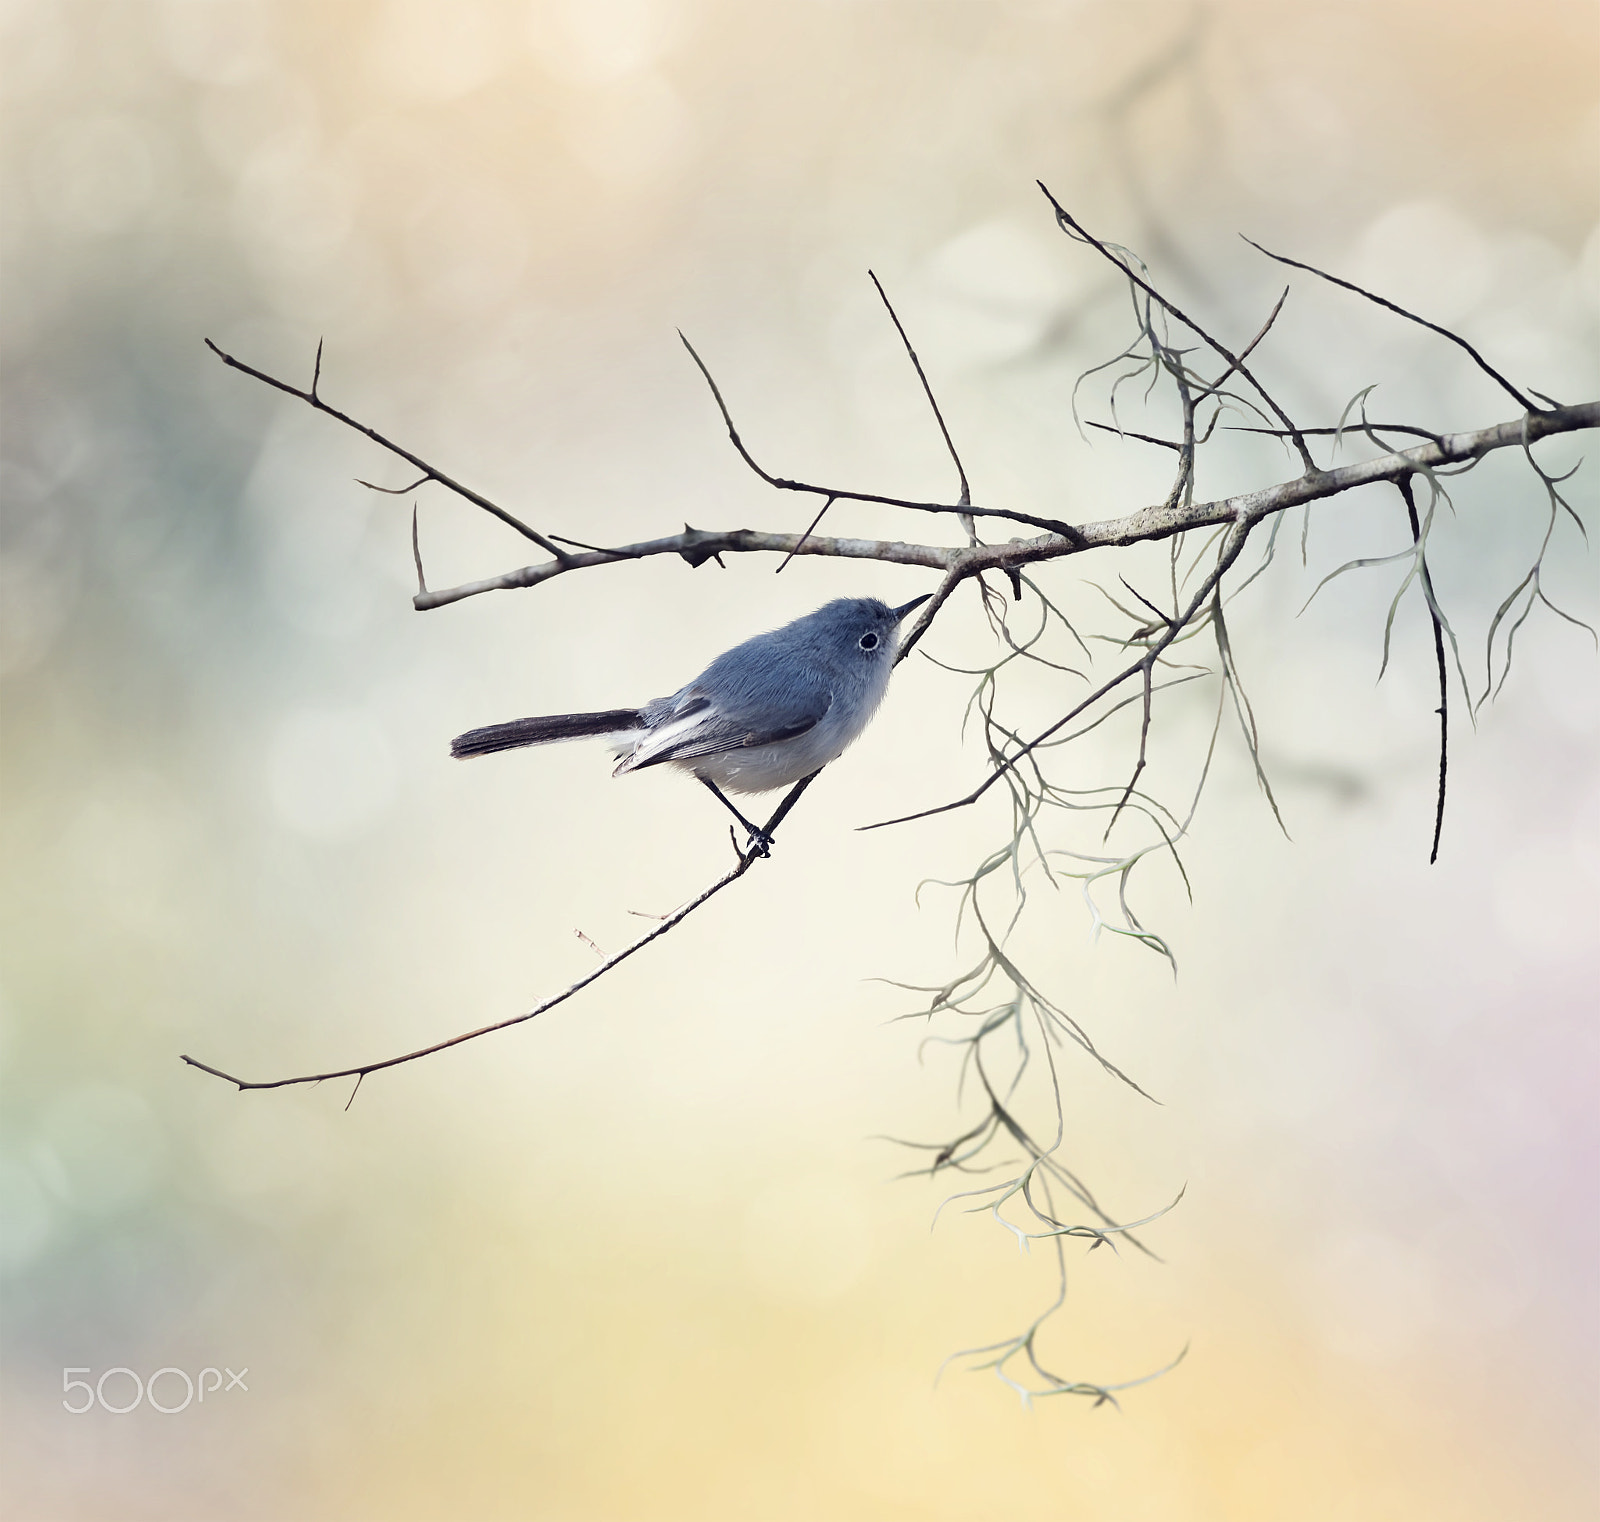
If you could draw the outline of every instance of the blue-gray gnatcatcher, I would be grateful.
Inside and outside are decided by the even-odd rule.
[[[895,609],[871,598],[840,598],[778,629],[755,636],[717,657],[698,677],[671,696],[635,708],[519,719],[470,731],[452,740],[452,755],[458,758],[579,737],[606,736],[617,759],[614,775],[668,762],[696,776],[736,815],[765,855],[766,838],[729,801],[723,792],[758,793],[794,785],[837,758],[863,731],[884,697],[894,663],[899,621],[928,599],[925,594]]]

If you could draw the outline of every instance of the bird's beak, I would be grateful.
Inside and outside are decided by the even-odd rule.
[[[903,620],[907,615],[930,599],[932,594],[924,594],[891,611],[897,623]]]

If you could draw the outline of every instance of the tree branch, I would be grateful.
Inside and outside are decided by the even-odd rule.
[[[820,496],[841,501],[859,501],[931,513],[955,514],[959,517],[981,517],[996,518],[1046,529],[1070,539],[1076,533],[1072,526],[1058,520],[1041,518],[1010,510],[973,507],[966,499],[964,472],[962,477],[963,500],[953,503],[922,501],[832,487],[774,476],[758,464],[743,441],[717,384],[708,367],[681,330],[678,336],[705,379],[724,422],[730,439],[741,458],[760,479],[773,488]]]
[[[1450,330],[1418,316],[1387,299],[1339,277],[1332,275],[1313,266],[1273,252],[1241,233],[1243,240],[1272,260],[1313,274],[1334,285],[1350,291],[1404,318],[1439,334],[1464,349],[1481,369],[1531,413],[1540,411],[1533,402],[1491,365],[1471,343]]]
[[[945,570],[958,549],[893,541],[819,537],[810,534],[770,533],[749,530],[705,531],[686,526],[682,533],[650,541],[567,556],[564,561],[525,566],[494,577],[416,596],[412,605],[422,612],[490,591],[533,587],[567,572],[662,555],[678,555],[694,568],[722,553],[774,552],[791,556],[812,555],[871,560]]]
[[[1085,711],[1134,676],[1152,669],[1161,656],[1191,623],[1239,556],[1252,528],[1261,520],[1241,512],[1235,519],[1214,569],[1209,573],[1181,615],[1170,620],[1163,635],[1141,657],[1100,686],[1027,743],[1021,744],[1013,754],[1000,758],[981,783],[964,796],[946,803],[860,828],[870,830],[911,822],[966,807],[978,801],[992,786]]]
[[[1164,539],[1190,529],[1232,523],[1242,515],[1256,520],[1368,484],[1396,481],[1416,471],[1475,460],[1497,449],[1521,446],[1549,436],[1600,427],[1600,401],[1542,411],[1476,431],[1442,435],[1416,447],[1301,477],[1250,493],[1195,504],[1154,504],[1122,517],[1077,525],[1068,536],[1054,533],[997,544],[951,546],[771,533],[751,530],[705,531],[686,527],[683,533],[630,545],[563,556],[561,560],[526,566],[489,578],[414,597],[413,607],[422,612],[490,591],[533,587],[566,572],[672,553],[696,566],[720,553],[772,553],[872,560],[971,575],[990,569],[1005,570],[1094,549]]]
[[[183,1053],[180,1061],[235,1085],[240,1091],[312,1084],[345,1077],[357,1078],[357,1088],[368,1074],[407,1063],[525,1022],[566,1001],[638,951],[669,932],[726,887],[739,880],[764,853],[755,843],[740,853],[738,864],[643,936],[556,995],[525,1012],[401,1055],[353,1067],[273,1080],[244,1080]],[[821,769],[793,785],[760,833],[768,841]]]
[[[1042,182],[1036,182],[1054,210],[1058,224],[1065,231],[1093,247],[1118,268],[1130,282],[1142,290],[1163,309],[1204,340],[1230,366],[1224,375],[1237,372],[1254,388],[1283,425],[1297,450],[1307,471],[1314,472],[1316,468],[1299,429],[1243,363],[1243,356],[1236,356],[1128,266],[1111,247],[1090,233],[1066,211]],[[1276,308],[1267,325],[1276,317]]]
[[[1013,1387],[1113,1400],[1118,1387],[1068,1379],[1046,1368],[1035,1342],[1041,1325],[1065,1303],[1065,1239],[1151,1251],[1130,1230],[1152,1221],[1113,1218],[1059,1156],[1067,1131],[1054,1046],[1069,1040],[1138,1093],[1146,1092],[1100,1050],[1072,1012],[1050,1001],[1008,950],[1038,871],[1053,889],[1078,880],[1095,930],[1133,938],[1178,965],[1165,940],[1141,923],[1129,898],[1129,877],[1144,858],[1169,856],[1186,890],[1190,882],[1178,849],[1198,812],[1230,695],[1258,779],[1278,814],[1262,765],[1254,715],[1234,659],[1223,610],[1271,564],[1282,512],[1381,482],[1396,486],[1407,507],[1413,545],[1395,555],[1353,561],[1338,570],[1411,559],[1383,630],[1386,662],[1395,608],[1416,575],[1428,602],[1441,690],[1439,784],[1432,857],[1437,860],[1445,802],[1448,726],[1444,639],[1457,640],[1435,597],[1425,550],[1443,480],[1499,448],[1521,448],[1549,495],[1549,519],[1536,560],[1489,624],[1487,658],[1504,619],[1507,671],[1512,641],[1538,601],[1550,605],[1539,584],[1540,568],[1562,510],[1584,525],[1531,450],[1540,438],[1600,426],[1600,401],[1565,407],[1514,387],[1462,339],[1353,284],[1291,259],[1267,255],[1354,292],[1459,344],[1525,411],[1496,426],[1448,435],[1396,424],[1394,444],[1365,418],[1366,387],[1331,427],[1300,428],[1247,367],[1283,311],[1287,287],[1251,340],[1235,355],[1153,286],[1148,265],[1129,250],[1091,235],[1041,185],[1060,230],[1113,265],[1125,280],[1139,334],[1112,359],[1085,371],[1071,395],[1076,421],[1078,385],[1108,371],[1110,416],[1116,425],[1119,388],[1148,378],[1143,399],[1170,383],[1181,415],[1175,441],[1113,427],[1109,430],[1176,453],[1177,467],[1165,498],[1119,516],[1080,525],[972,503],[969,481],[922,363],[881,283],[870,274],[921,384],[958,477],[959,501],[919,501],[792,480],[763,469],[743,441],[711,370],[684,337],[740,459],[768,487],[818,498],[803,533],[699,529],[614,547],[539,532],[320,398],[321,343],[309,390],[300,390],[208,345],[224,363],[329,415],[410,464],[421,476],[407,487],[363,486],[400,497],[434,481],[507,524],[555,558],[440,591],[427,587],[415,503],[410,531],[419,610],[438,608],[487,591],[530,588],[568,572],[673,554],[693,568],[728,554],[804,555],[875,561],[939,572],[938,586],[903,632],[895,663],[908,657],[962,582],[976,579],[999,658],[968,673],[980,679],[965,709],[983,725],[979,783],[965,796],[866,829],[961,809],[990,793],[1010,807],[1012,835],[967,877],[943,885],[960,891],[958,938],[969,920],[983,940],[979,960],[938,989],[923,1016],[962,1015],[975,1025],[952,1045],[985,1090],[989,1116],[938,1148],[929,1173],[1019,1168],[1010,1178],[966,1192],[1022,1242],[1049,1241],[1061,1276],[1056,1301],[1017,1338],[973,1351]],[[1052,622],[1093,661],[1086,639],[1026,569],[1037,562],[1168,539],[1171,585],[1153,601],[1121,577],[1142,610],[1097,587],[1129,624],[1087,636],[1108,643],[1120,668],[1106,681],[1053,659]],[[353,1078],[352,1101],[365,1077],[527,1021],[563,1003],[674,928],[749,870],[816,774],[795,784],[762,830],[722,799],[753,835],[729,870],[636,940],[578,980],[532,1009],[395,1057],[296,1077],[248,1081],[184,1054],[182,1061],[245,1091]],[[1153,711],[1156,695],[1214,673],[1175,647],[1211,632],[1222,678],[1215,717],[1186,816],[1152,794],[1145,775],[1155,762]],[[1290,440],[1304,472],[1295,479],[1209,502],[1197,502],[1197,460],[1226,413],[1249,413],[1239,430]],[[853,501],[956,517],[967,542],[949,545],[817,535],[834,505]],[[1131,775],[1113,787],[1051,768],[1052,756],[1138,703],[1138,745]],[[1013,661],[1032,662],[1071,680],[1043,719],[1018,720],[998,705],[999,673]],[[1111,811],[1101,842],[1050,846],[1039,824],[1046,808],[1081,816]],[[1054,1135],[1035,1130],[1015,1099],[1031,1064],[1042,1059],[1055,1117]],[[1376,457],[1322,470],[1308,441],[1332,435],[1332,459],[1346,433],[1366,439]],[[991,569],[1008,577],[1018,604],[1027,590],[1038,603],[1038,627],[1013,628],[1005,599],[983,579]],[[975,519],[996,519],[1034,533],[1002,543],[980,544]],[[1271,520],[1259,566],[1237,569],[1258,524]],[[1063,1190],[1099,1219],[1083,1225],[1051,1193]],[[1420,519],[1412,489],[1414,475],[1426,476],[1434,494]],[[1020,1145],[1024,1162],[998,1161],[992,1149]],[[1127,849],[1105,849],[1120,821]],[[1345,422],[1360,403],[1360,427]],[[987,1069],[992,1054],[1010,1070]]]
[[[942,413],[919,358],[900,319],[876,274],[869,270],[869,275],[893,323],[917,375],[958,475],[960,505],[971,505],[971,492],[967,476]],[[975,526],[970,513],[960,517],[970,543],[977,543]]]
[[[1437,862],[1441,838],[1446,799],[1448,756],[1448,677],[1444,646],[1443,628],[1433,589],[1430,571],[1424,558],[1421,563],[1420,573],[1433,634],[1439,683],[1440,703],[1437,712],[1440,721],[1439,760],[1439,775],[1435,825],[1429,861],[1430,866]],[[1410,477],[1404,475],[1395,482],[1405,504],[1414,545],[1421,546],[1422,534]]]
[[[205,345],[226,364],[275,389],[304,401],[315,410],[327,414],[409,463],[422,472],[422,478],[409,487],[393,491],[361,482],[370,489],[395,494],[412,491],[429,481],[436,482],[492,515],[561,560],[567,558],[559,546],[480,494],[454,480],[401,446],[323,401],[318,392],[322,347],[319,343],[312,387],[309,391],[303,391],[237,359],[206,338]]]

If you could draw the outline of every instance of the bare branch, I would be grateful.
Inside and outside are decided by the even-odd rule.
[[[1423,558],[1421,573],[1434,639],[1439,681],[1440,758],[1435,825],[1429,864],[1435,864],[1438,857],[1446,799],[1448,755],[1448,679],[1442,622],[1436,607],[1429,568]],[[1422,534],[1410,478],[1402,477],[1395,482],[1405,504],[1414,543],[1422,555]]]
[[[777,534],[749,530],[707,531],[686,527],[682,533],[640,543],[568,555],[564,561],[530,565],[494,577],[417,597],[412,604],[421,612],[490,591],[533,587],[564,573],[661,555],[677,555],[694,568],[722,553],[771,552],[788,555],[814,555],[871,560],[945,570],[961,549],[881,540],[839,539],[802,534]]]
[[[1433,431],[1410,425],[1371,422],[1367,426],[1382,432],[1397,432],[1439,442],[1443,436]],[[1352,430],[1343,424],[1330,427],[1306,427],[1299,430],[1305,437],[1332,436],[1336,447],[1340,438]],[[1287,437],[1286,430],[1244,425],[1223,425],[1225,431],[1238,431],[1276,437]]]
[[[1152,663],[1148,660],[1143,664],[1142,701],[1142,711],[1137,759],[1131,776],[1123,791],[1104,833],[1103,840],[1108,840],[1113,829],[1129,800],[1134,796],[1137,784],[1147,765],[1148,743],[1152,717]]]
[[[1450,330],[1416,315],[1393,302],[1344,279],[1332,275],[1313,266],[1272,252],[1241,233],[1243,240],[1274,261],[1311,273],[1328,282],[1359,295],[1392,312],[1445,337],[1465,350],[1479,367],[1529,412],[1541,411],[1535,404],[1499,372],[1491,366],[1471,343]]]
[[[565,559],[565,553],[553,542],[483,496],[449,477],[409,451],[367,426],[322,401],[317,390],[321,364],[321,345],[319,341],[313,385],[309,391],[303,391],[233,357],[208,338],[203,341],[224,363],[275,389],[304,401],[314,409],[332,417],[409,463],[423,473],[423,479],[405,490],[410,491],[427,481],[434,481],[497,518],[559,559]],[[360,482],[373,490],[387,490]]]
[[[801,536],[795,550],[787,554],[774,573],[781,573],[787,566],[799,550],[810,538],[818,526],[821,520],[836,499],[830,496],[824,502],[811,522]]]
[[[900,498],[802,482],[772,475],[757,463],[742,440],[719,388],[703,359],[680,330],[679,337],[707,382],[734,447],[744,461],[759,478],[774,488],[848,501],[857,501],[904,508],[915,511],[995,518],[1049,530],[1071,540],[1077,532],[1073,526],[1058,520],[1040,518],[1014,511],[978,508],[965,501],[942,503]]]
[[[1104,424],[1090,420],[1088,426],[1126,438],[1148,443],[1174,451],[1180,451],[1184,448],[1183,444],[1132,431],[1113,425]]]
[[[1103,684],[1029,742],[998,762],[983,781],[968,794],[951,802],[911,814],[861,827],[868,830],[906,823],[971,805],[1034,751],[1095,703],[1154,662],[1192,621],[1236,559],[1256,520],[1241,512],[1219,556],[1217,565],[1207,576],[1186,610],[1175,620],[1148,653]]]
[[[1202,394],[1202,398],[1219,392],[1225,383],[1235,372],[1240,370],[1244,361],[1266,337],[1281,312],[1290,290],[1287,285],[1261,328],[1241,353],[1238,359],[1232,362],[1216,381],[1209,383]]]
[[[876,274],[869,270],[869,275],[902,341],[903,345],[920,381],[958,475],[961,506],[970,505],[971,497],[969,482],[943,416],[921,363],[897,314]],[[970,542],[976,543],[975,529],[969,518],[966,522]]]
[[[368,1074],[401,1065],[527,1021],[568,1000],[645,946],[665,935],[721,891],[744,876],[751,866],[766,855],[759,837],[740,856],[737,864],[686,904],[661,920],[654,928],[565,989],[528,1011],[404,1054],[358,1066],[274,1080],[255,1081],[242,1079],[185,1054],[179,1060],[235,1085],[239,1090],[268,1089],[319,1083],[334,1078],[355,1077],[359,1083]],[[820,771],[795,783],[758,835],[767,842]]]
[[[939,586],[921,609],[913,626],[903,638],[896,655],[895,666],[907,659],[913,649],[926,633],[932,622],[951,594],[967,574],[957,563],[950,568]]]
[[[1124,273],[1125,277],[1169,313],[1203,339],[1230,365],[1230,372],[1235,370],[1253,387],[1284,426],[1295,445],[1307,472],[1315,472],[1316,468],[1299,429],[1256,379],[1242,361],[1141,277],[1106,244],[1089,233],[1064,209],[1042,182],[1036,182],[1049,201],[1063,230],[1070,229],[1083,241],[1091,245]]]
[[[1385,662],[1397,605],[1417,578],[1429,607],[1441,690],[1439,787],[1431,861],[1439,855],[1447,771],[1446,636],[1461,666],[1455,633],[1436,600],[1427,552],[1446,476],[1465,473],[1494,449],[1519,447],[1548,494],[1548,517],[1535,561],[1488,625],[1486,698],[1498,636],[1508,672],[1516,634],[1545,595],[1539,575],[1562,513],[1584,525],[1532,448],[1540,438],[1600,426],[1600,402],[1537,408],[1459,337],[1349,283],[1261,248],[1270,258],[1348,289],[1457,343],[1518,401],[1522,416],[1492,427],[1448,435],[1367,420],[1368,385],[1347,404],[1334,427],[1299,428],[1248,367],[1285,307],[1287,286],[1244,349],[1235,355],[1156,289],[1141,257],[1090,234],[1040,185],[1063,233],[1095,250],[1123,276],[1138,335],[1112,359],[1081,374],[1071,396],[1091,377],[1104,376],[1112,423],[1090,425],[1174,452],[1177,464],[1163,499],[1086,525],[972,504],[970,482],[921,360],[879,278],[868,272],[911,362],[958,476],[958,501],[919,501],[782,478],[761,467],[745,444],[708,366],[684,337],[739,457],[765,485],[820,501],[803,533],[696,529],[617,547],[539,533],[320,399],[321,343],[309,392],[282,382],[211,347],[224,362],[340,420],[423,473],[407,488],[361,485],[399,497],[435,481],[507,523],[555,558],[438,592],[426,587],[416,503],[410,530],[421,611],[493,590],[530,588],[569,572],[672,554],[693,569],[729,554],[778,553],[780,572],[798,555],[877,561],[939,572],[938,587],[907,627],[895,660],[907,659],[963,582],[975,581],[994,648],[965,674],[976,679],[961,722],[982,741],[981,781],[965,796],[867,829],[965,808],[993,790],[1009,813],[1010,834],[970,874],[943,885],[957,892],[956,944],[980,943],[947,982],[919,990],[931,998],[920,1017],[968,1021],[960,1035],[926,1038],[960,1052],[957,1099],[977,1098],[984,1113],[932,1151],[928,1175],[976,1175],[976,1186],[950,1198],[991,1214],[1026,1248],[1041,1239],[1055,1252],[1060,1293],[1017,1337],[971,1352],[1021,1393],[1076,1393],[1114,1404],[1117,1386],[1065,1378],[1049,1369],[1036,1339],[1066,1298],[1065,1240],[1155,1253],[1135,1235],[1166,1212],[1111,1214],[1063,1159],[1068,1131],[1056,1053],[1083,1054],[1141,1095],[1147,1092],[1096,1045],[1079,1005],[1053,1002],[1015,955],[1015,936],[1038,885],[1081,892],[1094,933],[1127,937],[1177,965],[1173,948],[1138,916],[1132,879],[1142,859],[1170,860],[1186,891],[1190,880],[1180,854],[1206,787],[1230,699],[1265,798],[1278,814],[1224,613],[1271,565],[1284,511],[1388,481],[1406,503],[1412,543],[1398,554],[1352,560],[1321,583],[1358,566],[1409,562],[1383,628]],[[527,1021],[565,1001],[665,934],[751,869],[812,778],[789,791],[765,827],[754,825],[711,782],[706,783],[749,834],[728,871],[613,957],[578,930],[600,965],[533,1009],[410,1052],[354,1067],[267,1081],[245,1080],[186,1055],[182,1061],[245,1090],[352,1078],[351,1103],[366,1076]],[[1025,569],[1039,562],[1167,539],[1170,585],[1112,595],[1113,570],[1091,582],[1126,623],[1080,632]],[[1170,687],[1217,677],[1217,708],[1187,814],[1156,795],[1155,699]],[[1297,478],[1218,500],[1197,502],[1197,459],[1226,416],[1241,417],[1234,429],[1292,441],[1303,470]],[[841,502],[956,515],[965,544],[818,536],[821,521]],[[1129,771],[1068,787],[1056,767],[1066,747],[1111,720],[1128,725],[1138,704],[1137,745]],[[1171,439],[1120,428],[1119,398],[1170,386],[1180,414]],[[1001,677],[1042,666],[1060,694],[1048,722],[1014,715]],[[1337,460],[1346,431],[1366,439],[1376,457],[1321,470],[1307,441],[1328,438]],[[1057,844],[1046,829],[1053,809],[1100,835]],[[981,544],[978,517],[1027,528],[1034,536]],[[1089,692],[1093,641],[1112,648],[1117,669]],[[1263,552],[1241,565],[1249,537],[1265,521]],[[1021,616],[986,576],[991,570],[1008,579]],[[1419,514],[1413,476],[1425,476],[1433,495]],[[1034,1122],[1039,1099],[1050,1102],[1054,1124]]]
[[[1077,525],[1070,538],[1055,533],[980,546],[942,546],[893,541],[822,538],[744,530],[712,532],[686,528],[682,534],[610,549],[598,549],[414,598],[417,610],[428,610],[489,591],[530,588],[565,572],[671,553],[696,566],[719,553],[805,554],[880,561],[972,575],[988,569],[1006,570],[1087,550],[1164,539],[1194,528],[1236,523],[1243,516],[1255,520],[1369,484],[1393,481],[1417,471],[1479,459],[1497,449],[1522,446],[1550,436],[1600,427],[1600,401],[1541,412],[1475,431],[1439,436],[1413,448],[1305,476],[1252,492],[1208,502],[1176,505],[1154,504],[1122,517]]]

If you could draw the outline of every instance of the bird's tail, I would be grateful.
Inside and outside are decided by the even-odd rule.
[[[455,737],[451,743],[452,757],[465,758],[515,748],[564,740],[615,733],[637,728],[642,723],[642,715],[636,708],[601,712],[524,718],[479,728]]]

